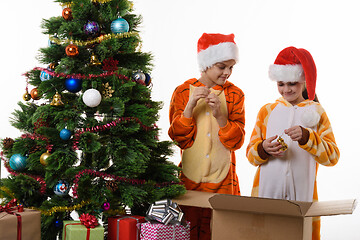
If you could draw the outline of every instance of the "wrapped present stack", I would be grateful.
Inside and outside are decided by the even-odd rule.
[[[148,222],[140,224],[141,228],[140,239],[145,240],[172,239],[175,240],[190,240],[190,223],[185,221],[184,214],[178,205],[167,198],[166,200],[157,201],[148,208],[146,219]]]
[[[14,199],[8,203],[4,206],[0,206],[0,240],[11,240],[15,239],[22,240],[41,240],[41,215],[39,211],[32,210],[25,208],[21,205],[17,205],[15,199]]]

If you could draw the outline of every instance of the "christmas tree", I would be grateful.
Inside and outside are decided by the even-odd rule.
[[[26,81],[26,91],[23,97],[25,102],[19,102],[19,109],[14,112],[10,123],[24,134],[15,139],[3,138],[1,157],[10,175],[0,181],[0,196],[5,202],[15,199],[25,207],[42,211],[42,239],[56,239],[62,230],[62,221],[71,218],[70,213],[74,211],[79,214],[88,213],[106,222],[108,216],[125,213],[125,208],[131,209],[132,214],[145,215],[148,205],[157,200],[175,197],[185,192],[184,186],[179,183],[178,176],[179,168],[169,161],[172,143],[168,141],[161,141],[157,138],[159,130],[156,125],[161,104],[151,100],[151,54],[141,52],[141,41],[139,33],[136,29],[141,22],[141,17],[133,14],[132,3],[126,0],[56,0],[60,3],[59,16],[42,21],[43,33],[49,35],[49,46],[40,49],[39,60],[45,67],[37,67],[24,74]]]

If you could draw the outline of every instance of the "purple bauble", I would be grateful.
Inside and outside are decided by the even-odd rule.
[[[84,26],[84,30],[85,34],[89,35],[93,35],[91,36],[98,34],[100,32],[100,28],[97,22],[93,21],[88,21]]]
[[[108,202],[104,202],[102,207],[104,211],[106,211],[110,209],[110,203]]]

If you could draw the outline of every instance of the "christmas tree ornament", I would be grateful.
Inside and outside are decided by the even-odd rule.
[[[62,228],[63,226],[63,221],[61,220],[56,220],[54,224],[56,228]]]
[[[52,106],[63,106],[64,104],[61,99],[61,95],[57,92],[56,93],[53,97],[53,99],[51,103],[49,104]]]
[[[55,71],[56,66],[57,68],[58,63],[50,63],[48,67],[50,70]]]
[[[51,155],[48,151],[44,153],[40,156],[40,163],[45,166],[49,163],[48,162],[47,160],[50,155],[51,157]]]
[[[117,34],[124,33],[129,31],[129,26],[128,22],[124,19],[120,17],[112,22],[110,27],[112,32],[115,34]]]
[[[67,21],[69,21],[73,19],[72,12],[73,11],[69,8],[67,7],[63,9],[62,13],[62,17]]]
[[[82,81],[83,80],[74,78],[70,78],[65,80],[65,88],[70,92],[74,93],[79,92],[82,88]]]
[[[89,107],[95,107],[99,105],[101,101],[101,95],[99,91],[95,89],[89,89],[85,91],[82,97],[83,102]]]
[[[104,202],[102,206],[102,208],[104,211],[108,211],[110,208],[110,203],[108,202]]]
[[[94,66],[101,65],[101,63],[98,59],[98,58],[93,52],[90,59],[90,65]]]
[[[31,98],[34,100],[39,100],[41,95],[39,93],[37,88],[33,88],[30,92]]]
[[[148,86],[151,84],[151,77],[148,73],[144,73],[145,75],[145,85]]]
[[[101,68],[105,71],[115,71],[119,68],[117,66],[119,62],[118,60],[113,59],[113,57],[112,57],[105,59],[103,62],[103,68]]]
[[[277,140],[277,141],[282,147],[279,149],[282,151],[286,151],[288,148],[287,144],[285,142],[281,136],[279,136]]]
[[[88,21],[84,26],[84,31],[86,35],[93,36],[97,35],[100,32],[100,28],[98,23],[94,21]]]
[[[12,155],[9,161],[10,167],[12,169],[15,171],[19,171],[23,170],[26,166],[26,159],[28,158],[20,154],[15,154],[13,155]]]
[[[25,101],[29,101],[31,98],[31,96],[27,90],[23,95],[23,100]]]
[[[139,70],[132,75],[133,80],[140,82],[145,82],[146,78],[146,75],[140,70]]]
[[[66,55],[70,57],[77,57],[75,56],[79,55],[79,50],[77,45],[73,44],[69,44],[65,49]]]
[[[52,77],[49,73],[45,71],[41,71],[40,76],[40,80],[42,81],[46,81],[51,79]]]
[[[14,140],[12,138],[8,138],[8,137],[4,139],[3,142],[3,148],[4,150],[8,150],[12,148],[14,143]]]
[[[70,189],[69,188],[69,183],[63,180],[59,180],[61,181],[58,181],[54,187],[54,193],[59,196],[63,196],[67,195]]]
[[[71,136],[71,131],[67,129],[62,129],[60,132],[60,138],[63,140],[69,140]]]
[[[107,84],[102,84],[103,89],[102,94],[105,98],[111,98],[113,93],[115,92],[109,84],[110,83],[105,83]]]

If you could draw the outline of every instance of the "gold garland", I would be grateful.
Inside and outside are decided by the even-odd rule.
[[[119,39],[133,37],[137,37],[140,35],[136,32],[124,32],[126,33],[116,34],[113,33],[100,36],[92,40],[86,41],[80,41],[68,39],[64,40],[61,40],[55,37],[51,36],[49,37],[50,41],[51,41],[57,44],[57,45],[68,44],[72,43],[78,46],[82,46],[91,45],[96,43],[100,43],[102,41],[112,39]]]
[[[103,4],[106,3],[113,1],[111,0],[91,0],[91,2]],[[72,3],[73,2],[67,2],[59,4],[63,7],[70,7]],[[129,2],[130,4],[130,8],[133,9],[133,2]]]
[[[59,212],[72,211],[77,210],[81,208],[86,205],[92,203],[89,201],[83,201],[79,204],[77,204],[73,206],[69,207],[60,206],[52,207],[51,209],[47,210],[43,210],[33,207],[27,207],[30,209],[40,211],[42,215],[45,215],[50,216],[57,212]]]
[[[6,187],[2,186],[0,189],[2,191],[9,195],[10,197],[14,199],[15,198],[14,194],[10,191],[11,190]],[[0,196],[1,198],[4,197],[1,193]]]

